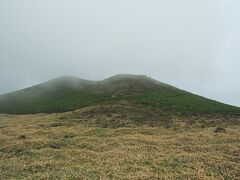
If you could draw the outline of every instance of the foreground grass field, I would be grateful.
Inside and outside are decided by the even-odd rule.
[[[69,179],[80,178],[93,179],[239,179],[240,175],[240,126],[229,126],[225,127],[227,133],[214,133],[215,127],[195,127],[189,128],[182,126],[165,128],[161,126],[157,127],[144,126],[138,127],[102,128],[77,121],[71,120],[64,118],[62,114],[55,114],[47,115],[43,114],[29,115],[6,115],[2,114],[0,117],[0,175],[1,179],[19,179],[23,178],[36,179]]]

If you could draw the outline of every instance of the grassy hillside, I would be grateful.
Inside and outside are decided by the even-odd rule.
[[[69,111],[69,112],[46,114],[20,115],[0,114],[0,179],[141,179],[239,179],[239,167],[240,119],[237,108],[206,99],[142,76],[127,77],[122,75],[98,82],[88,81],[71,77],[59,78],[49,82],[23,90],[8,94],[1,97],[7,112],[16,113],[25,113]]]
[[[198,127],[194,125],[189,128],[189,124],[185,124],[184,121],[189,122],[187,119],[181,122],[176,119],[169,128],[160,127],[152,127],[146,124],[142,126],[130,126],[130,124],[118,128],[113,127],[115,118],[108,117],[110,123],[107,127],[98,120],[103,118],[102,112],[108,112],[104,114],[106,116],[110,113],[115,117],[119,114],[123,116],[119,119],[128,119],[128,117],[124,117],[122,112],[127,112],[131,105],[130,104],[116,105],[110,109],[109,104],[101,108],[96,106],[83,108],[77,111],[60,114],[12,115],[0,115],[0,179],[239,179],[240,173],[240,160],[239,156],[240,150],[240,126],[232,125],[223,126],[227,132],[223,133],[215,133],[215,127]],[[139,114],[140,107],[131,112],[134,114],[127,113],[131,118],[135,113]],[[87,117],[88,121],[83,120]]]
[[[119,75],[100,81],[89,81],[74,77],[61,77],[39,85],[0,96],[0,112],[3,113],[17,114],[38,113],[44,112],[48,113],[59,112],[63,112],[77,109],[91,105],[106,102],[111,103],[126,100],[134,103],[157,107],[166,113],[183,114],[212,113],[239,113],[240,109],[239,108],[227,105],[201,97],[154,80],[145,76],[131,75]]]

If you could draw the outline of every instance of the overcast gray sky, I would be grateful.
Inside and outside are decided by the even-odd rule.
[[[87,79],[98,80],[120,73],[144,74],[161,81],[204,96],[227,103],[240,106],[240,10],[240,0],[130,0],[0,0],[0,94],[26,87],[63,75],[72,75]]]

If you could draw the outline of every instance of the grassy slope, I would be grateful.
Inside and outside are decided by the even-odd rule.
[[[240,167],[240,161],[239,157],[240,147],[240,131],[239,126],[231,126],[225,127],[228,133],[214,133],[212,127],[202,128],[193,127],[189,129],[185,127],[172,128],[154,127],[145,126],[132,128],[103,128],[90,126],[73,118],[61,118],[65,116],[69,117],[69,113],[57,115],[53,114],[49,115],[23,115],[19,116],[11,115],[0,115],[0,177],[3,179],[73,179],[77,178],[84,179],[238,179],[240,175],[239,171]],[[79,112],[70,112],[74,115]],[[93,118],[89,118],[89,123]]]
[[[49,113],[54,112],[63,112],[71,110],[79,109],[79,108],[102,102],[110,102],[122,100],[126,100],[142,104],[146,104],[157,107],[169,113],[183,114],[196,113],[238,113],[240,112],[239,108],[227,105],[198,96],[192,94],[153,80],[144,76],[134,76],[118,75],[102,81],[96,82],[84,80],[72,77],[68,77],[60,78],[37,86],[12,93],[6,95],[0,96],[0,112],[5,113],[17,114],[36,113],[45,112]]]

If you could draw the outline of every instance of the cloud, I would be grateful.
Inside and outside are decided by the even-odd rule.
[[[240,4],[237,0],[207,0],[199,1],[185,0],[181,1],[175,0],[165,1],[121,0],[123,1],[101,0],[80,1],[74,0],[69,1],[57,0],[30,1],[4,0],[0,2],[0,21],[1,25],[0,34],[0,93],[6,92],[25,87],[62,75],[73,75],[89,79],[102,79],[120,73],[145,74],[164,82],[168,83],[204,96],[240,106],[239,59],[240,55],[238,49],[240,42],[240,26],[238,22],[240,15],[238,8]]]

